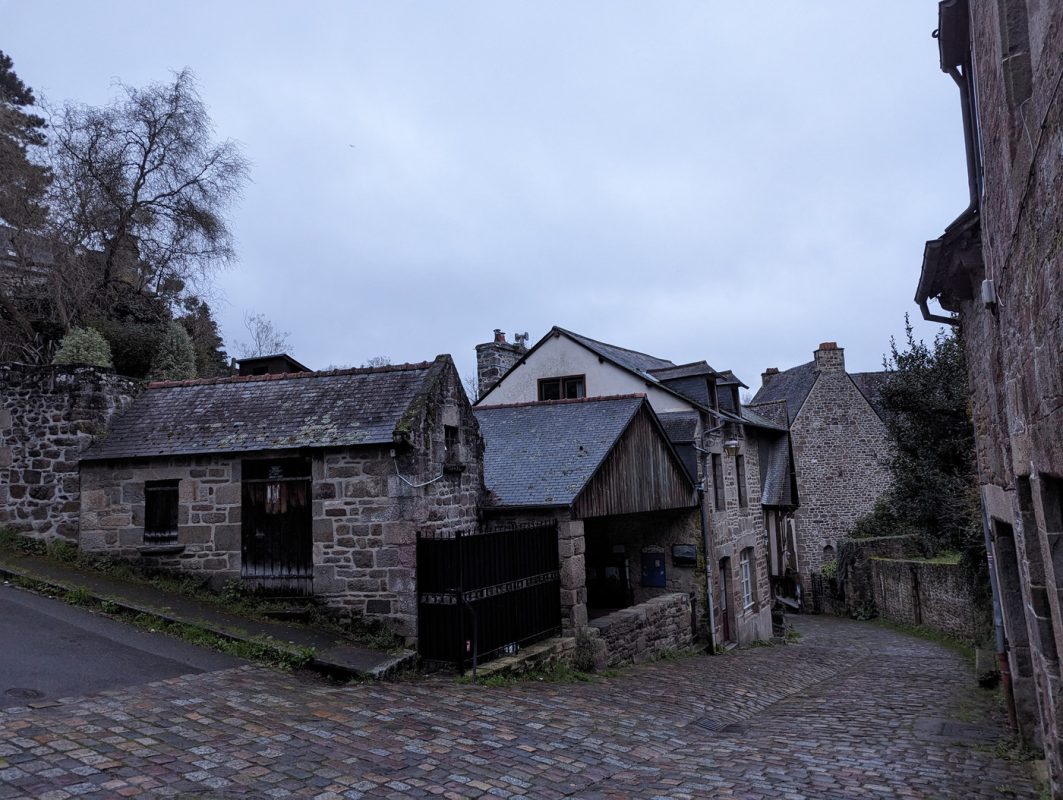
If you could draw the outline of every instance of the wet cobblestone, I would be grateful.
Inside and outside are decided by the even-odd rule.
[[[0,800],[11,798],[317,798],[321,800],[424,797],[461,798],[714,798],[792,800],[827,798],[1032,798],[1038,795],[1027,766],[997,757],[994,744],[1006,735],[995,696],[977,688],[969,668],[950,650],[873,625],[826,618],[802,618],[800,644],[742,650],[726,656],[687,658],[630,668],[617,677],[572,684],[529,682],[506,688],[487,688],[438,679],[341,687],[252,667],[191,676],[70,701],[54,708],[0,711]]]

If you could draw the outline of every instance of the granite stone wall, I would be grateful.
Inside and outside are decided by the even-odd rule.
[[[605,644],[607,653],[607,665],[612,666],[624,663],[651,660],[667,652],[689,647],[694,641],[691,617],[691,597],[685,593],[672,593],[652,598],[644,602],[590,621],[590,629],[598,635]]]
[[[77,540],[80,507],[79,456],[97,434],[102,433],[111,417],[131,402],[138,389],[136,382],[116,375],[111,371],[91,367],[43,366],[0,363],[0,524],[33,538]]]
[[[986,622],[976,604],[962,566],[958,564],[936,564],[923,561],[891,559],[876,557],[870,559],[870,581],[873,597],[880,617],[893,622],[925,627],[974,643],[986,634]]]
[[[1060,657],[1063,646],[1063,519],[1060,480],[1063,476],[1063,383],[1063,202],[1063,99],[1058,90],[1063,70],[1058,54],[1063,51],[1063,6],[1057,3],[1007,2],[970,4],[970,36],[977,83],[977,117],[984,188],[979,211],[984,269],[970,271],[969,301],[958,298],[970,374],[982,499],[994,527],[998,574],[1005,603],[1005,624],[1011,642],[1019,643],[1010,653],[1021,727],[1028,738],[1042,741],[1052,777],[1054,796],[1063,796],[1063,672]],[[978,301],[982,279],[991,281],[999,302],[987,307]],[[1006,525],[1010,533],[1001,536],[997,523]]]
[[[799,569],[802,575],[819,572],[825,559],[824,550],[828,545],[836,552],[839,541],[848,535],[859,518],[871,511],[878,498],[892,482],[885,461],[893,446],[884,424],[845,371],[843,350],[835,346],[816,350],[817,380],[791,427],[800,506],[796,513]]]
[[[479,396],[483,396],[527,351],[527,347],[506,342],[504,333],[499,330],[495,330],[495,341],[476,345],[477,361],[477,381]]]
[[[311,452],[313,594],[343,619],[362,618],[385,622],[411,643],[417,635],[416,542],[418,530],[442,535],[476,530],[483,487],[482,440],[455,371],[450,371],[431,391],[420,418],[405,421],[407,441],[394,446],[351,447]],[[141,561],[145,566],[201,576],[216,587],[241,577],[242,472],[249,459],[289,457],[291,450],[271,453],[231,454],[117,462],[82,461],[83,501],[80,544],[84,551]],[[144,483],[150,480],[178,480],[178,528],[176,544],[159,546],[144,540]],[[446,451],[445,426],[459,428],[457,450]]]

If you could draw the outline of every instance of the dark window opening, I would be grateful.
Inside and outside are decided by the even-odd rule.
[[[724,478],[722,460],[722,455],[713,453],[711,457],[712,459],[712,473],[715,510],[720,511],[725,509]]]
[[[541,379],[538,383],[538,396],[540,401],[568,399],[577,399],[585,397],[585,382],[583,375]]]
[[[736,455],[735,460],[736,476],[739,506],[743,508],[747,506],[747,494],[746,479],[743,455]]]
[[[166,480],[145,482],[145,498],[144,541],[152,543],[175,543],[178,539],[178,480]]]
[[[457,457],[457,452],[459,443],[458,426],[444,425],[444,441],[446,453],[449,458]]]

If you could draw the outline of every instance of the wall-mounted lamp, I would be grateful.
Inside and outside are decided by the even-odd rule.
[[[723,446],[725,454],[732,457],[738,454],[740,447],[740,443],[735,439],[729,439],[724,442]]]

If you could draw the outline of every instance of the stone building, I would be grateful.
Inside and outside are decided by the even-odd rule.
[[[813,361],[782,371],[771,367],[762,374],[762,384],[749,407],[769,417],[788,420],[799,506],[794,515],[797,551],[797,570],[803,577],[820,571],[823,563],[834,558],[839,540],[845,537],[859,518],[872,510],[876,501],[891,483],[885,460],[893,446],[878,407],[878,392],[886,373],[849,373],[845,370],[844,351],[833,342],[825,342],[814,353]]]
[[[968,361],[981,497],[1001,622],[997,643],[1012,684],[1019,731],[1044,745],[1055,797],[1063,797],[1063,678],[1059,659],[1063,648],[1063,300],[1063,271],[1060,261],[1063,221],[1063,105],[1059,90],[1063,73],[1063,3],[1014,0],[986,3],[947,0],[940,3],[937,36],[941,67],[958,85],[968,167],[969,204],[938,238],[926,243],[916,297],[926,319],[961,326]],[[932,312],[929,302],[936,301],[949,315]]]
[[[790,473],[788,445],[781,449],[783,456],[762,465],[773,473],[765,479],[760,461],[761,441],[787,437],[786,426],[757,414],[747,414],[739,402],[740,382],[731,374],[717,372],[704,361],[681,365],[555,327],[529,349],[520,353],[503,338],[476,346],[480,364],[508,364],[507,370],[488,387],[475,406],[482,425],[489,424],[480,412],[499,406],[557,405],[549,414],[558,419],[577,412],[563,410],[567,406],[592,414],[606,406],[578,404],[582,399],[642,395],[698,492],[696,506],[666,514],[653,524],[657,541],[646,539],[644,520],[628,518],[584,522],[588,555],[586,560],[588,588],[608,569],[629,574],[627,605],[651,597],[653,586],[632,585],[660,579],[656,574],[644,578],[642,558],[658,551],[673,568],[665,579],[667,588],[695,591],[699,616],[704,620],[709,597],[713,610],[711,629],[714,643],[747,642],[770,637],[772,596],[766,547],[762,483],[786,484]],[[690,568],[700,555],[710,554],[711,571]],[[644,467],[630,466],[634,480],[650,480]],[[484,427],[489,462],[493,437]],[[485,488],[494,489],[489,469]],[[782,494],[773,493],[773,502],[782,499]],[[672,554],[679,553],[679,567]]]
[[[235,579],[256,590],[287,595],[313,595],[344,616],[383,620],[412,642],[417,633],[416,542],[417,532],[472,531],[478,527],[477,507],[482,495],[482,447],[476,421],[450,356],[440,356],[433,362],[375,368],[162,382],[149,385],[81,459],[80,547],[86,552],[136,559],[147,566],[202,576],[216,585]]]
[[[0,525],[33,538],[77,540],[80,494],[78,459],[95,435],[103,432],[112,416],[130,403],[138,390],[136,382],[93,367],[45,366],[5,363],[0,365]]]

